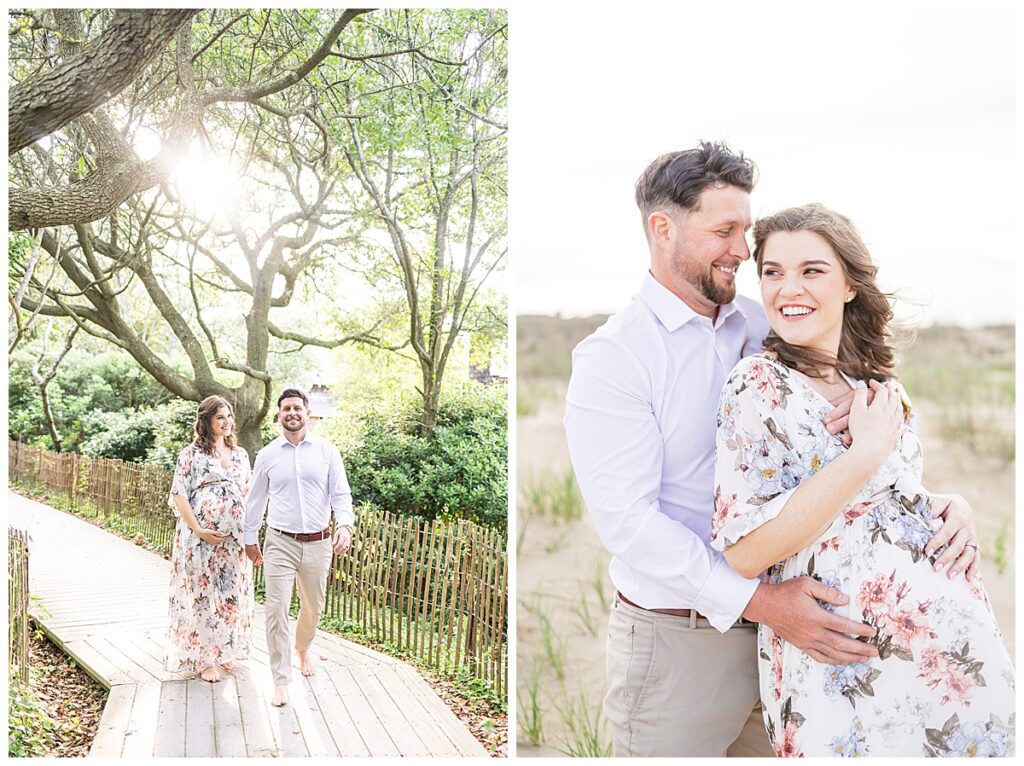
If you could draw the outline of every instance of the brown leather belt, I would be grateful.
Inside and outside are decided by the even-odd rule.
[[[617,592],[617,597],[623,602],[629,605],[642,610],[656,613],[685,618],[691,618],[691,609],[647,609],[638,605],[627,598],[621,592]],[[754,625],[756,624],[740,616],[736,621],[735,625]],[[696,618],[708,620],[705,616],[696,611]]]
[[[307,533],[297,533],[271,528],[276,532],[294,539],[300,542],[315,542],[330,538],[330,532],[329,528],[319,532]]]
[[[648,609],[641,606],[628,599],[621,592],[617,593],[619,599],[625,603],[636,608],[656,613],[680,617],[689,618],[691,615],[691,609]],[[707,619],[698,612],[696,616],[701,619]]]

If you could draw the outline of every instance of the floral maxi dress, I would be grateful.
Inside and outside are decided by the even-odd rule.
[[[194,445],[189,445],[180,453],[170,493],[187,499],[201,527],[214,529],[230,537],[221,545],[212,545],[201,540],[178,515],[171,559],[171,582],[169,608],[167,669],[172,672],[198,672],[209,666],[246,658],[250,652],[254,601],[251,563],[245,555],[242,534],[245,497],[248,491],[250,468],[246,451],[239,447],[233,450],[229,467],[224,469],[217,459],[204,453]],[[179,515],[170,496],[168,502]]]
[[[921,484],[923,460],[920,443],[910,423],[888,459],[814,543],[768,570],[765,581],[773,583],[808,575],[851,596],[847,606],[824,608],[876,627],[879,657],[849,666],[818,663],[763,625],[759,626],[759,673],[765,725],[777,754],[784,756],[1008,756],[1014,755],[1014,671],[981,581],[935,571],[923,548],[942,522],[932,517],[931,498]],[[832,406],[799,374],[766,354],[742,359],[723,388],[718,414],[715,508],[711,545],[722,551],[778,514],[801,482],[821,470],[846,449],[839,437],[827,433],[822,420]],[[897,381],[886,383],[903,393]]]

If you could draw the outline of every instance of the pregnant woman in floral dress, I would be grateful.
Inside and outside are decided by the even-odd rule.
[[[251,563],[245,555],[242,540],[242,524],[250,474],[247,452],[235,444],[233,411],[227,400],[213,395],[200,404],[196,419],[194,440],[179,456],[168,502],[178,516],[172,553],[167,668],[173,672],[193,672],[211,683],[220,680],[220,669],[231,669],[235,660],[247,658],[251,647],[251,629],[254,607]]]
[[[713,542],[737,571],[775,583],[807,575],[850,595],[847,605],[825,607],[874,627],[878,657],[856,664],[821,664],[786,642],[765,625],[759,627],[760,685],[766,728],[779,756],[1009,756],[1014,754],[1014,671],[980,578],[971,570],[964,578],[937,570],[924,548],[938,524],[928,491],[921,485],[923,457],[905,392],[893,376],[893,355],[885,340],[891,314],[887,297],[878,290],[869,254],[849,220],[818,205],[807,205],[760,220],[755,228],[755,254],[764,305],[772,327],[763,353],[740,361],[725,385],[719,409]],[[834,398],[855,389],[849,421],[850,444],[826,431],[822,421]]]

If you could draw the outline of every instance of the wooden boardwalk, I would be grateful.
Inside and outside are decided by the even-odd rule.
[[[257,605],[253,654],[216,685],[163,670],[169,563],[157,556],[75,517],[9,492],[9,523],[30,532],[30,586],[33,597],[32,616],[45,632],[110,692],[90,756],[268,757],[313,756],[488,756],[484,748],[414,669],[400,661],[320,631],[311,650],[320,658],[318,673],[305,679],[294,665],[290,690],[291,704],[278,709],[269,704],[272,685],[265,640],[263,606]]]

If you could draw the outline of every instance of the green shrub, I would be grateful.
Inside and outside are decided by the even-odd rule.
[[[30,687],[12,678],[9,688],[9,757],[42,757],[55,745],[54,736],[55,722],[50,718],[45,706],[35,695]]]
[[[431,440],[422,435],[418,426],[420,399],[402,396],[396,401],[373,406],[351,418],[347,426],[356,432],[347,434],[326,434],[341,446],[355,501],[381,509],[432,519],[453,520],[464,519],[505,530],[507,521],[507,389],[503,386],[487,386],[471,382],[447,392],[442,398],[437,426]]]
[[[83,442],[108,428],[108,423],[96,414],[151,408],[172,400],[172,396],[124,352],[110,351],[102,353],[76,348],[68,354],[48,388],[51,409],[62,439],[64,451],[78,451]],[[39,392],[32,380],[30,370],[37,353],[30,344],[15,351],[9,371],[8,399],[10,435],[22,442],[50,449],[54,447],[44,423]]]
[[[93,435],[81,444],[80,451],[91,457],[105,457],[131,462],[151,462],[171,468],[175,464],[179,451],[192,440],[196,406],[193,402],[177,400],[160,406],[139,410],[125,410],[113,412],[95,412],[87,420]]]

